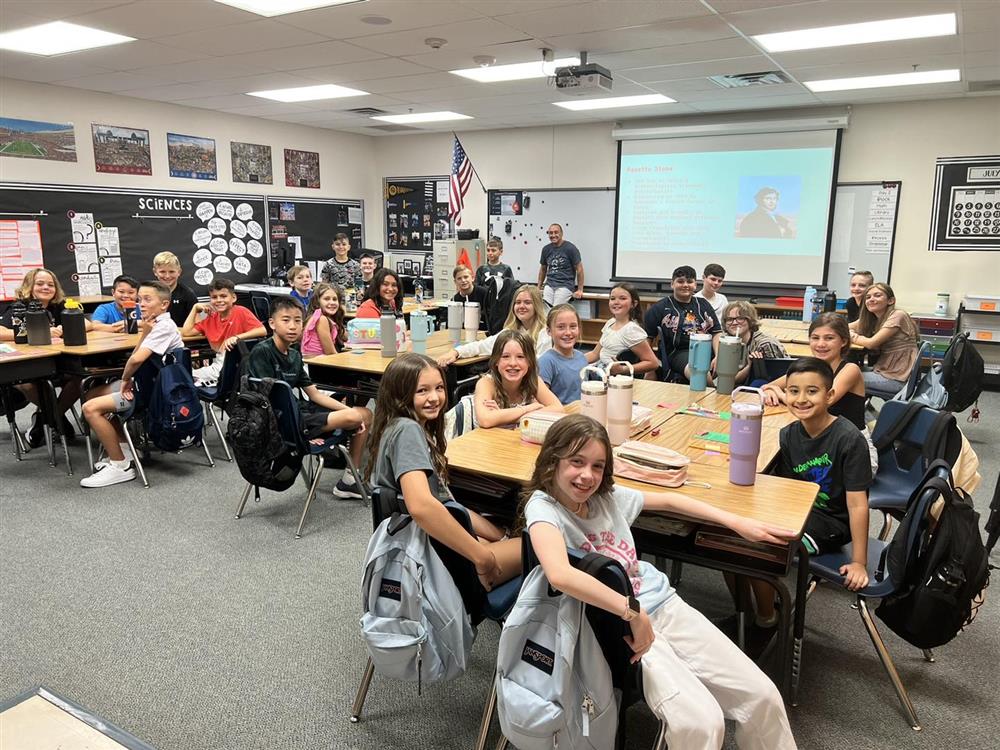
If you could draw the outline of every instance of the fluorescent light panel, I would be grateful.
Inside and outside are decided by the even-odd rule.
[[[812,81],[803,82],[812,92],[827,92],[847,90],[879,88],[925,84],[956,82],[961,80],[960,70],[955,69],[932,71],[921,71],[905,73]]]
[[[770,53],[872,43],[952,35],[957,34],[956,17],[954,13],[940,14],[902,18],[756,35],[752,37]]]
[[[556,68],[581,64],[579,58],[572,57],[558,59],[548,62],[539,61],[495,66],[480,67],[448,71],[453,74],[481,82],[495,82],[527,79],[541,77],[547,77],[553,75]]]
[[[649,95],[642,95],[606,98],[600,99],[587,99],[552,103],[557,106],[576,111],[652,105],[673,103],[677,101],[661,94],[653,94]]]
[[[7,32],[0,34],[0,49],[4,49],[38,55],[48,56],[113,45],[133,41],[134,38],[76,24],[60,21],[48,23]]]
[[[270,17],[304,11],[324,7],[351,4],[359,2],[364,2],[368,0],[214,0],[217,2],[241,9],[261,16]]]
[[[401,115],[394,115],[378,116],[372,117],[372,119],[396,124],[409,124],[455,120],[474,119],[469,116],[449,111],[438,111],[440,112],[417,113]]]
[[[251,92],[247,92],[248,95],[288,103],[367,95],[369,92],[331,84],[320,85]]]

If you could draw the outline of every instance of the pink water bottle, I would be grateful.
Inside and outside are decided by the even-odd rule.
[[[732,484],[748,486],[755,484],[757,461],[760,451],[762,421],[764,409],[764,402],[762,393],[759,389],[746,387],[737,387],[732,394],[730,433],[730,456],[729,479]],[[736,401],[740,392],[754,395],[754,401]]]
[[[589,365],[581,370],[581,413],[594,419],[603,425],[607,426],[607,405],[608,397],[607,374],[603,369],[593,365]],[[588,375],[592,371],[601,379],[597,380],[587,380]]]
[[[607,418],[607,428],[610,440],[613,446],[617,446],[629,439],[631,429],[633,398],[634,371],[630,362],[616,363],[628,366],[629,374],[618,374],[608,377]]]

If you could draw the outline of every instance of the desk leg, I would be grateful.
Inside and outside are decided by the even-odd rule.
[[[790,607],[792,603],[790,592],[782,579],[773,578],[768,580],[775,587],[778,598],[777,650],[778,654],[778,663],[781,676],[781,691],[786,702],[790,702],[790,691],[791,685],[790,675],[791,653],[790,645],[791,627]]]
[[[797,697],[801,666],[802,646],[804,635],[805,612],[807,601],[807,594],[809,575],[809,554],[804,544],[799,540],[794,622],[793,642],[790,671],[791,680],[790,703],[793,707],[798,705]]]

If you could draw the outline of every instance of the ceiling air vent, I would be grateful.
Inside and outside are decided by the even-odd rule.
[[[422,129],[404,125],[392,124],[385,125],[378,125],[368,126],[367,129],[390,133],[413,131],[420,131]]]
[[[372,107],[360,107],[346,110],[344,111],[367,117],[386,115],[390,113],[387,111]]]
[[[789,83],[790,79],[784,74],[778,71],[712,76],[707,78],[718,86],[725,89],[782,84]]]
[[[1000,91],[1000,80],[985,80],[981,81],[970,81],[968,84],[968,90],[971,92],[996,92]]]

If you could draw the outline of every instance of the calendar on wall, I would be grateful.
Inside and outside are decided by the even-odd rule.
[[[933,251],[970,251],[1000,250],[1000,156],[940,157],[936,164],[933,213],[930,230],[929,249]]]

